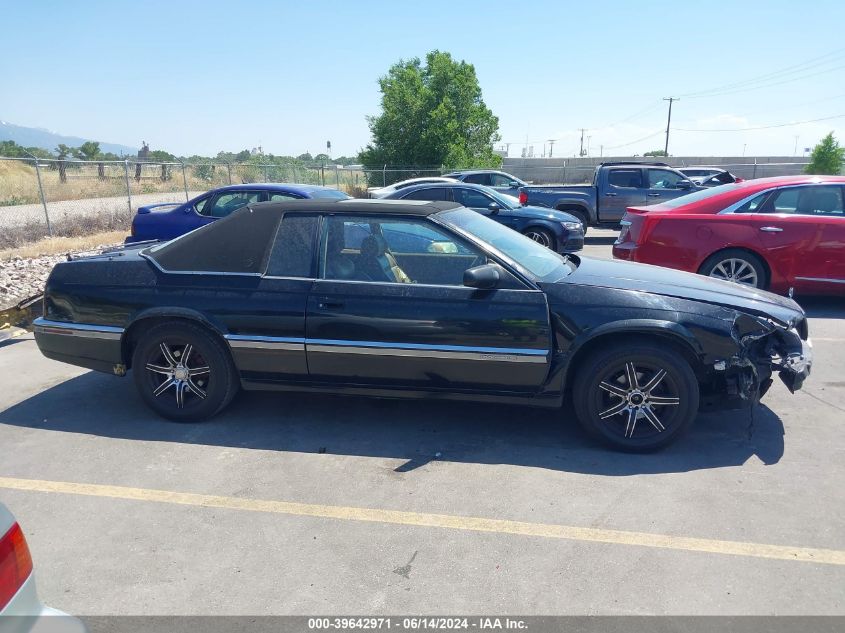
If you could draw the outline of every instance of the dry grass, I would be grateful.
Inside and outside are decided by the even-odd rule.
[[[69,237],[50,237],[15,248],[0,250],[0,261],[7,261],[15,257],[30,258],[49,255],[53,255],[90,250],[99,246],[122,243],[127,235],[126,231],[106,231],[85,236]]]

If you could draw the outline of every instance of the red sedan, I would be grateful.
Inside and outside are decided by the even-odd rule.
[[[654,206],[628,208],[622,222],[622,230],[612,250],[615,258],[663,266],[720,278],[784,294],[792,287],[797,293],[845,295],[845,176],[791,176],[759,179],[721,186],[697,192]]]

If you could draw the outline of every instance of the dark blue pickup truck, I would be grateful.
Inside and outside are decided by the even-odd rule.
[[[568,185],[524,186],[519,189],[520,204],[546,207],[563,211],[577,217],[581,221],[585,234],[588,226],[611,227],[618,225],[625,213],[627,207],[656,204],[684,195],[700,188],[683,174],[663,163],[628,163],[611,162],[600,164],[595,171],[592,185]]]

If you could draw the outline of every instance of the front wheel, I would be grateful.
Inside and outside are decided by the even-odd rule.
[[[133,352],[132,367],[136,387],[147,405],[161,416],[179,422],[190,422],[204,420],[216,414],[229,403],[239,387],[236,373],[228,352],[220,341],[199,326],[184,322],[156,324],[143,334]]]
[[[525,230],[523,234],[539,244],[555,251],[555,240],[553,235],[546,229],[532,227]]]
[[[618,449],[631,452],[646,452],[665,447],[683,434],[691,425],[698,411],[699,395],[698,383],[690,365],[681,355],[663,346],[647,343],[608,347],[600,350],[590,356],[582,367],[575,368],[577,374],[573,387],[574,406],[579,422],[593,436]]]

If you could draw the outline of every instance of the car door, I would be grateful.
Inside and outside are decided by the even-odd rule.
[[[424,217],[358,216],[331,215],[325,219],[320,250],[320,275],[309,297],[306,321],[308,366],[312,380],[360,386],[424,390],[536,392],[546,380],[550,360],[550,336],[549,313],[545,295],[503,270],[503,287],[493,290],[480,290],[462,286],[464,270],[489,261],[486,253]],[[369,232],[357,248],[346,241],[363,227]],[[370,265],[373,258],[388,258],[393,262]]]
[[[688,194],[691,190],[690,185],[686,188],[682,188],[678,186],[681,181],[689,182],[688,178],[682,174],[673,170],[654,168],[645,169],[647,182],[646,205],[658,204]]]
[[[631,206],[640,206],[646,204],[646,192],[642,169],[638,167],[620,167],[616,168],[609,168],[606,175],[607,181],[604,193],[599,200],[599,216],[602,222],[621,220],[627,208]]]
[[[784,278],[798,291],[813,289],[818,284],[814,280],[823,278],[829,273],[823,243],[824,224],[815,212],[816,203],[830,195],[841,196],[841,188],[837,186],[821,185],[805,185],[781,188],[774,191],[756,213],[749,215],[749,222],[755,227],[761,250],[773,272]]]

